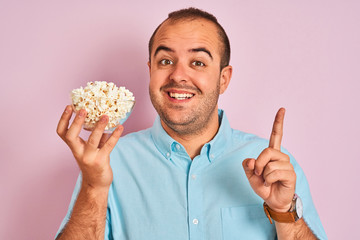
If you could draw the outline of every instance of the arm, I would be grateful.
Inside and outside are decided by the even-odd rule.
[[[275,222],[276,229],[278,238],[279,240],[292,239],[300,239],[315,240],[317,239],[305,222],[304,219],[299,219],[297,222],[293,223],[283,223]]]
[[[108,121],[108,116],[102,116],[100,120],[91,134],[88,140],[84,141],[79,135],[86,116],[86,110],[79,111],[70,127],[68,128],[70,119],[72,114],[72,110],[71,106],[67,106],[59,122],[57,129],[58,134],[70,148],[79,166],[82,173],[82,182],[80,191],[74,206],[73,211],[69,220],[62,232],[57,237],[58,240],[72,239],[104,239],[104,235],[106,219],[107,203],[107,199],[109,190],[113,177],[112,171],[110,165],[110,154],[116,143],[120,137],[123,129],[121,126],[116,129],[110,137],[103,133]]]
[[[107,202],[108,190],[104,189],[103,192],[86,186],[82,185],[78,197],[74,206],[73,211],[71,217],[63,230],[57,238],[57,240],[70,239],[104,239],[104,235],[106,218]]]
[[[287,212],[290,208],[295,191],[296,179],[296,174],[290,160],[289,156],[281,152],[281,142],[283,130],[283,124],[285,109],[281,108],[276,115],[269,143],[269,147],[263,150],[257,159],[245,159],[243,162],[243,166],[247,177],[251,186],[257,195],[259,195],[274,212]],[[288,239],[317,239],[303,219],[301,219],[293,223],[283,223],[275,222],[276,229],[279,240]]]

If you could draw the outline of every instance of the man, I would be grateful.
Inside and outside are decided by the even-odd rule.
[[[68,213],[59,229],[58,239],[105,239],[138,239],[225,239],[317,239],[327,239],[312,202],[306,179],[301,169],[291,155],[281,148],[282,129],[285,110],[281,108],[276,115],[269,142],[252,135],[231,129],[224,113],[217,105],[219,95],[225,92],[231,79],[232,68],[229,64],[230,48],[226,34],[214,16],[197,9],[190,8],[174,12],[156,29],[149,43],[149,62],[150,82],[149,89],[151,100],[159,116],[151,128],[120,138],[123,127],[118,127],[108,139],[103,133],[109,117],[103,116],[86,142],[78,137],[87,112],[80,110],[69,128],[69,121],[72,113],[71,106],[67,107],[60,120],[57,131],[59,135],[69,146],[81,170],[81,175],[76,185]],[[298,195],[302,199],[304,207],[302,211]]]

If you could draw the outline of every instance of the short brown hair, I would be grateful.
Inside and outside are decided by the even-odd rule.
[[[210,21],[215,24],[218,31],[219,37],[223,46],[221,50],[222,50],[220,66],[221,71],[225,67],[229,65],[230,59],[230,43],[227,35],[225,31],[222,26],[218,23],[217,18],[213,15],[209,13],[199,9],[190,7],[190,8],[183,9],[176,11],[172,12],[168,14],[168,18],[166,19],[156,28],[151,37],[148,44],[149,56],[149,62],[151,59],[151,53],[155,36],[157,32],[161,26],[165,21],[170,20],[174,21],[190,19],[190,20],[202,18]]]

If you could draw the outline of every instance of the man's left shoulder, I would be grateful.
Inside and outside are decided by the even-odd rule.
[[[260,137],[259,136],[255,134],[249,133],[235,129],[232,129],[232,140],[236,147],[243,147],[260,148],[264,149],[264,148],[268,147],[269,142],[267,139]]]
[[[236,149],[250,153],[252,157],[257,158],[258,155],[265,149],[269,147],[269,139],[264,138],[259,136],[255,134],[249,133],[235,129],[232,129],[232,137],[233,147]],[[295,160],[288,150],[282,146],[281,151],[286,154],[290,156],[291,162],[295,161]]]

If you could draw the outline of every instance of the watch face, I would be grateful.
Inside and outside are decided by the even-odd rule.
[[[296,203],[296,212],[299,219],[302,218],[303,214],[303,205],[301,199],[298,197],[297,196]]]

